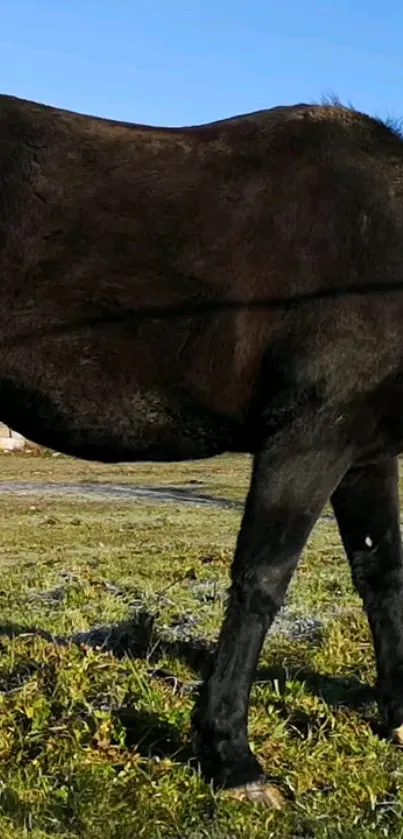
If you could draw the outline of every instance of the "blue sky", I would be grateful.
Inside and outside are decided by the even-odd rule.
[[[0,0],[0,90],[4,92],[88,113],[139,122],[173,125],[203,122],[278,104],[317,100],[331,91],[360,109],[379,116],[403,117],[403,3],[393,0],[381,3],[376,0],[121,0]]]

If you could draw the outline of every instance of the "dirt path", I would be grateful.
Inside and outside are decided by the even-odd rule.
[[[76,495],[89,498],[108,499],[133,499],[148,502],[168,503],[179,502],[194,506],[204,506],[225,509],[243,510],[245,502],[200,492],[192,488],[181,486],[139,486],[103,484],[99,483],[71,483],[16,481],[0,481],[0,494],[13,493],[20,495]],[[330,512],[320,515],[321,520],[334,520],[334,516]]]
[[[187,504],[233,509],[243,509],[244,503],[240,501],[210,495],[206,493],[201,493],[194,489],[181,486],[156,486],[152,487],[146,486],[140,487],[125,485],[118,485],[94,483],[69,483],[16,481],[0,481],[0,493],[13,493],[21,495],[40,494],[48,494],[77,495],[89,497],[130,499],[164,502],[181,502]]]

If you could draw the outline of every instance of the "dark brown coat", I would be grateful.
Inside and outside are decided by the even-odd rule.
[[[395,130],[362,114],[337,106],[280,107],[203,126],[177,129],[153,128],[87,117],[4,96],[0,100],[0,419],[34,441],[80,457],[104,460],[173,460],[210,456],[225,451],[243,451],[255,454],[254,471],[232,571],[233,585],[213,668],[201,691],[194,715],[195,742],[204,771],[219,785],[236,786],[257,782],[263,790],[263,774],[247,743],[246,722],[249,691],[261,646],[310,530],[327,499],[331,497],[354,577],[370,619],[377,658],[380,706],[390,728],[398,732],[403,722],[403,589],[395,456],[403,447],[403,141]]]

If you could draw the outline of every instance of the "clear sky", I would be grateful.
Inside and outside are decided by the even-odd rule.
[[[336,93],[342,101],[377,116],[403,117],[403,0],[233,0],[24,0],[0,0],[0,90],[4,92],[88,113],[139,122],[173,125],[197,123],[280,104],[320,100],[323,94]]]

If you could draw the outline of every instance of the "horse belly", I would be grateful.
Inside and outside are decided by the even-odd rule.
[[[3,376],[0,381],[1,420],[30,440],[44,446],[80,458],[108,462],[149,460],[171,461],[209,457],[237,447],[235,441],[239,434],[238,426],[229,418],[215,413],[186,394],[179,395],[157,387],[141,388],[137,385],[120,387],[118,382],[101,377],[95,382],[77,372],[74,377],[43,377],[39,379],[16,376]]]

